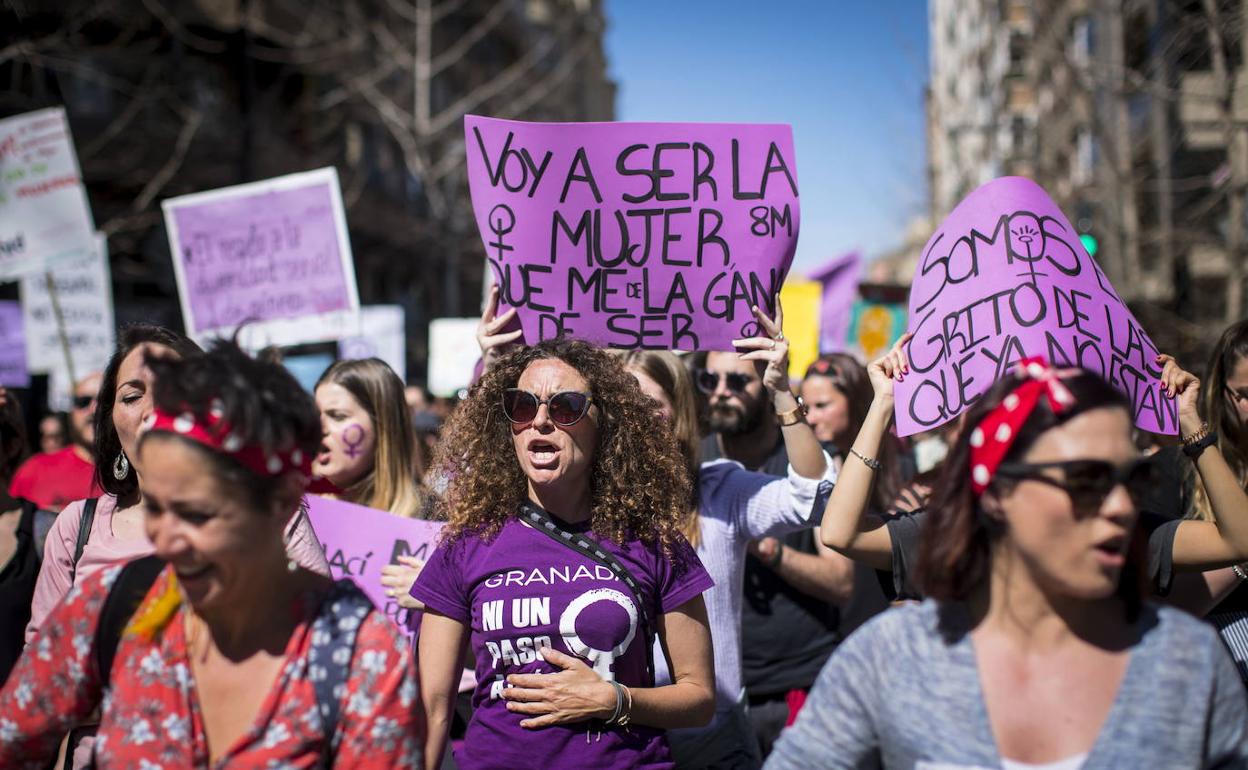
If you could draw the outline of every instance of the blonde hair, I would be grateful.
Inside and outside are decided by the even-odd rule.
[[[701,540],[699,517],[699,473],[701,461],[701,439],[697,406],[691,375],[681,360],[671,352],[650,350],[614,351],[626,370],[638,370],[655,382],[664,392],[672,407],[672,421],[670,428],[681,452],[690,481],[690,498],[688,502],[688,512],[680,527],[683,535],[696,548]]]
[[[322,374],[315,387],[328,383],[336,384],[346,389],[369,415],[373,422],[376,441],[373,468],[361,479],[346,490],[345,498],[353,502],[409,518],[425,518],[429,510],[429,495],[414,475],[415,435],[405,401],[403,383],[386,363],[376,358],[337,361]]]

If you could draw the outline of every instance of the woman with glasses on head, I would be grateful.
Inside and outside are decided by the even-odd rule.
[[[448,520],[441,542],[411,590],[426,609],[418,644],[423,697],[430,724],[425,766],[440,766],[464,650],[470,645],[477,665],[474,709],[457,762],[464,769],[504,767],[671,768],[663,730],[707,724],[715,711],[711,645],[702,594],[712,583],[679,529],[687,513],[690,481],[678,450],[654,416],[654,406],[613,356],[584,342],[550,340],[498,357],[449,419],[433,470],[448,482],[443,501]],[[655,687],[652,644],[659,639],[674,683]]]
[[[782,312],[778,309],[775,322],[759,313],[758,322],[767,336],[739,342],[746,351],[740,359],[752,367],[757,360],[765,365],[761,379],[778,415],[788,460],[787,478],[753,472],[728,459],[700,462],[697,408],[688,370],[674,354],[663,351],[630,351],[619,354],[628,371],[635,376],[643,392],[655,401],[659,415],[682,450],[692,490],[681,526],[715,583],[705,596],[714,645],[716,688],[716,717],[706,728],[669,731],[674,760],[679,768],[755,768],[762,762],[745,710],[742,671],[742,594],[747,548],[751,541],[811,528],[821,512],[827,488],[820,483],[834,479],[831,461],[821,448],[810,425],[801,419],[798,402],[788,389],[788,343],[781,334]],[[818,562],[800,576],[818,582]]]
[[[1098,376],[1080,369],[1055,370],[1031,358],[990,388],[970,410],[935,490],[917,561],[928,601],[888,611],[855,633],[834,653],[793,728],[782,736],[767,768],[889,767],[947,766],[996,768],[1239,767],[1248,763],[1248,707],[1230,659],[1211,628],[1180,611],[1143,602],[1143,548],[1134,501],[1149,484],[1148,465],[1133,446],[1130,404],[1120,392]],[[892,414],[891,381],[909,371],[900,344],[870,369],[878,398],[838,483],[861,488],[875,461],[867,452]],[[1194,388],[1194,379],[1167,361],[1165,384],[1182,394]],[[1221,494],[1227,470],[1204,453],[1198,462]],[[1180,416],[1186,434],[1191,414]]]
[[[99,706],[103,713],[93,751],[96,768],[286,767],[418,768],[423,729],[410,650],[391,623],[349,579],[337,582],[298,566],[287,552],[286,533],[307,486],[321,431],[314,403],[282,366],[251,359],[231,342],[218,341],[209,352],[180,359],[149,356],[155,393],[129,460],[143,469],[143,528],[156,554],[88,576],[51,612],[45,629],[27,648],[0,696],[0,768],[45,768],[64,729]]]

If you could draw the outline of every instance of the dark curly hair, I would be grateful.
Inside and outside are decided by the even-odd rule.
[[[149,357],[147,363],[154,375],[154,405],[162,411],[174,413],[190,412],[201,420],[206,417],[214,402],[219,401],[232,433],[241,438],[244,446],[257,446],[267,454],[297,448],[309,456],[314,455],[322,441],[319,413],[312,398],[282,365],[252,359],[231,340],[218,340],[204,353],[183,358]],[[284,491],[271,477],[259,475],[228,455],[203,449],[224,486],[242,491],[253,510],[270,510]],[[146,433],[141,441],[154,434]]]
[[[966,413],[966,422],[948,456],[931,495],[930,510],[920,540],[916,576],[925,596],[942,601],[965,601],[990,579],[992,546],[1007,533],[1003,522],[985,513],[971,487],[970,440],[974,429],[1020,384],[1017,378],[1010,375],[996,382]],[[1130,416],[1130,404],[1125,395],[1097,374],[1086,370],[1062,380],[1074,397],[1075,403],[1058,415],[1043,397],[1017,434],[1004,461],[1017,462],[1043,433],[1093,409],[1121,409]],[[1144,598],[1144,540],[1141,528],[1136,527],[1119,583],[1118,596],[1124,600],[1129,615],[1134,616]],[[993,479],[987,493],[1008,491],[1015,482],[1001,478]]]
[[[448,483],[440,508],[448,521],[442,535],[445,542],[452,543],[470,534],[493,538],[516,513],[518,506],[527,499],[527,481],[516,456],[510,424],[500,408],[504,389],[515,387],[523,372],[535,361],[557,359],[573,367],[587,382],[600,411],[598,444],[591,471],[591,528],[597,535],[618,543],[634,539],[661,546],[666,553],[681,538],[680,527],[687,514],[691,482],[678,446],[657,420],[653,401],[642,393],[635,378],[610,354],[584,342],[560,338],[515,350],[492,365],[447,421],[434,461],[434,474]]]
[[[117,380],[120,365],[132,351],[144,344],[156,344],[169,348],[176,357],[187,357],[202,353],[202,349],[195,343],[181,334],[161,326],[146,324],[135,324],[125,327],[120,333],[116,347],[103,373],[94,417],[95,439],[92,449],[95,466],[96,483],[100,488],[122,500],[132,497],[138,491],[138,479],[133,467],[129,468],[125,477],[119,480],[114,476],[113,465],[123,450],[113,422],[113,412],[118,384]]]

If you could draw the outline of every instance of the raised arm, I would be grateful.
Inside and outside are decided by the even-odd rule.
[[[420,682],[420,696],[427,720],[427,736],[424,749],[424,768],[440,768],[445,753],[465,646],[468,636],[466,627],[462,623],[427,609],[422,620],[418,644],[418,667]]]
[[[481,352],[483,365],[486,370],[516,342],[523,334],[523,329],[505,330],[517,318],[517,310],[513,306],[500,316],[497,314],[500,298],[499,288],[496,284],[491,287],[477,330],[477,340]]]
[[[903,347],[911,335],[907,332],[886,354],[869,365],[868,372],[874,391],[874,397],[866,417],[841,470],[826,506],[820,527],[820,539],[823,544],[856,561],[861,561],[876,569],[889,570],[892,566],[892,542],[888,530],[878,517],[866,515],[876,471],[868,464],[876,462],[881,444],[893,418],[894,410],[893,381],[900,381],[909,370]]]
[[[789,344],[782,331],[783,312],[778,295],[775,299],[776,315],[774,320],[766,316],[756,305],[753,312],[762,332],[766,335],[734,340],[733,345],[743,351],[740,356],[742,360],[766,362],[766,366],[762,379],[777,415],[783,416],[794,412],[800,405],[790,389],[788,370],[789,364]],[[827,470],[826,457],[810,425],[799,415],[798,419],[781,420],[783,438],[790,464],[799,475],[812,479],[822,478]]]
[[[1248,560],[1248,496],[1215,444],[1202,450],[1194,465],[1209,499],[1215,521],[1184,520],[1175,531],[1172,562],[1177,570],[1205,570],[1231,566]],[[1167,393],[1179,400],[1179,419],[1181,435],[1187,437],[1196,435],[1203,426],[1197,407],[1200,382],[1194,375],[1181,369],[1172,357],[1162,354],[1157,361],[1163,364],[1162,383]]]

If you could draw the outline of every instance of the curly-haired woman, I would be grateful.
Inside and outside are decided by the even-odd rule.
[[[653,403],[613,356],[581,341],[553,340],[513,352],[496,361],[449,420],[434,468],[448,483],[444,498],[448,522],[441,542],[411,591],[427,608],[418,644],[423,696],[431,727],[424,757],[428,768],[441,764],[462,652],[470,642],[476,662],[475,708],[458,761],[460,768],[515,767],[671,768],[664,729],[705,725],[714,713],[713,663],[703,592],[712,582],[679,529],[687,514],[690,479],[679,451],[655,417]],[[651,649],[657,635],[673,673],[673,684],[655,688]]]

